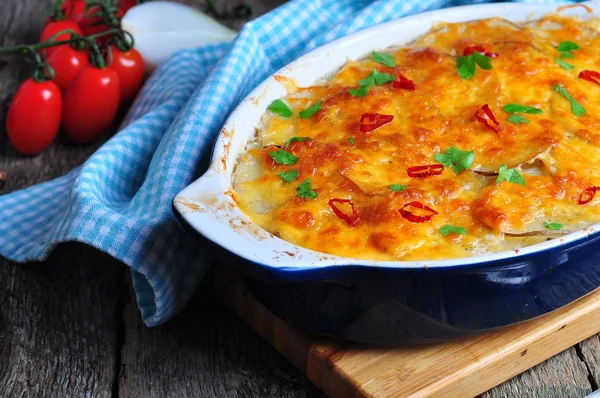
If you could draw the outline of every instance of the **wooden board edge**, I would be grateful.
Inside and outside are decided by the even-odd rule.
[[[250,293],[240,276],[234,271],[218,263],[213,268],[213,285],[218,297],[223,301],[256,332],[268,342],[297,368],[305,374],[308,361],[308,354],[313,341],[311,335],[302,331],[282,320],[267,309]]]
[[[265,308],[248,290],[240,275],[222,264],[217,263],[213,269],[213,285],[217,296],[255,331],[289,361],[321,390],[330,396],[334,393],[333,388],[341,393],[346,397],[355,396],[360,389],[346,374],[330,362],[331,358],[322,352],[328,350],[334,355],[335,350],[331,348],[331,344],[319,343],[314,336],[284,321]],[[275,327],[270,326],[274,323]]]
[[[463,396],[477,396],[588,338],[600,332],[600,289],[597,290],[573,303],[551,313],[534,320],[511,327],[519,330],[520,334],[525,337],[508,346],[505,351],[496,355],[492,353],[486,358],[481,358],[477,365],[448,376],[443,380],[420,389],[419,395],[434,397],[447,397],[456,394]],[[501,334],[502,330],[492,333]]]
[[[414,397],[420,396],[435,397],[462,396],[477,396],[595,334],[600,332],[600,288],[572,304],[539,318],[513,327],[529,337],[513,342],[500,353],[491,352],[484,358],[479,358],[474,365],[446,375],[416,389],[403,391],[401,396]],[[353,380],[337,363],[336,354],[339,350],[343,351],[347,344],[321,339],[303,331],[277,317],[254,298],[239,275],[222,264],[216,264],[213,270],[213,281],[217,295],[253,329],[302,372],[319,388],[331,397],[347,397],[351,396],[372,397],[375,392]],[[478,338],[497,338],[504,331],[498,331]],[[453,344],[462,344],[458,341]]]

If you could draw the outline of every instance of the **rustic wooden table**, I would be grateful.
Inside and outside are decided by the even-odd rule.
[[[211,295],[209,286],[203,285],[184,311],[166,324],[155,328],[146,328],[141,321],[131,289],[128,268],[106,255],[79,243],[58,246],[48,260],[42,263],[21,265],[0,259],[0,397],[206,397],[219,396],[294,397],[323,395],[307,379]],[[60,176],[84,161],[100,145],[76,146],[59,139],[50,149],[35,157],[25,158],[12,151],[4,132],[4,118],[10,100],[19,83],[27,77],[28,71],[22,60],[14,58],[0,59],[0,169],[7,172],[7,181],[0,195]],[[600,378],[600,337],[594,336],[486,393],[483,397],[582,397],[597,389]],[[36,42],[50,5],[49,0],[0,0],[0,46]],[[280,4],[283,0],[251,0],[255,17]],[[205,8],[206,0],[189,0],[184,2]],[[230,0],[218,2],[220,7],[237,3]],[[242,23],[231,22],[236,28]]]

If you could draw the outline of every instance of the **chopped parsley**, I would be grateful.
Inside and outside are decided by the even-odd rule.
[[[273,160],[276,163],[286,165],[291,165],[295,164],[298,160],[298,157],[297,157],[290,153],[282,149],[269,153],[269,155]]]
[[[586,111],[584,107],[575,100],[566,90],[562,85],[557,84],[552,88],[559,93],[571,103],[571,109],[573,114],[580,117],[586,115]]]
[[[350,144],[354,145],[355,143],[355,141],[353,137],[349,137],[351,138],[348,138],[348,140],[350,143]]]
[[[532,106],[528,106],[517,104],[508,104],[503,107],[504,111],[508,113],[517,113],[538,114],[542,114],[545,112],[544,111],[538,108],[536,108]]]
[[[293,142],[297,141],[298,142],[304,142],[312,139],[309,137],[293,137],[289,139],[288,139],[285,144],[285,148],[289,147],[289,145]]]
[[[562,51],[560,57],[562,59],[569,59],[574,58],[574,56],[571,52],[567,51]]]
[[[388,67],[395,67],[396,65],[395,61],[392,55],[375,51],[372,51],[371,55],[371,59],[376,62]]]
[[[570,51],[577,50],[580,48],[576,43],[569,41],[561,42],[557,48],[557,49],[561,54],[559,59],[556,59],[556,61],[559,65],[565,69],[570,70],[574,69],[574,65],[569,64],[561,60],[563,59],[574,58],[574,56]]]
[[[321,106],[322,100],[319,100],[318,102],[311,106],[305,109],[299,113],[300,118],[307,119],[311,117],[316,113],[321,110]]]
[[[439,153],[435,155],[434,160],[442,164],[447,167],[453,167],[456,173],[460,173],[461,171],[469,169],[473,163],[474,159],[475,153],[474,151],[465,151],[455,147],[451,147],[446,150],[446,153]]]
[[[379,86],[381,85],[395,80],[395,76],[385,73],[380,72],[375,69],[373,69],[370,75],[363,79],[357,83],[361,86],[368,85],[370,86],[375,85]]]
[[[564,41],[566,42],[561,42],[557,48],[558,51],[563,52],[568,51],[577,50],[580,48],[576,43],[569,41]]]
[[[467,234],[467,230],[465,228],[461,227],[456,227],[448,224],[439,229],[439,231],[443,236],[447,236],[452,233],[464,235]]]
[[[397,192],[402,191],[408,188],[407,187],[406,185],[394,184],[392,184],[389,186],[390,190]]]
[[[288,183],[289,183],[295,180],[299,175],[299,171],[297,170],[292,169],[288,171],[282,171],[276,174],[284,181]]]
[[[500,167],[498,172],[498,176],[495,183],[498,184],[505,181],[525,186],[525,180],[518,171],[514,168],[510,169],[509,170],[505,164]]]
[[[575,68],[575,66],[566,62],[559,58],[556,58],[555,60],[559,66],[560,66],[564,69],[569,70],[571,70]]]
[[[395,76],[385,73],[380,72],[375,69],[373,69],[370,75],[363,79],[358,82],[359,88],[349,90],[349,93],[353,96],[365,97],[368,93],[371,86],[375,85],[379,86],[386,83],[391,82],[395,80]]]
[[[492,69],[491,58],[476,51],[469,55],[460,57],[456,61],[456,65],[458,69],[458,73],[460,77],[464,79],[468,79],[474,76],[476,71],[476,66],[479,66],[481,69],[488,70]]]
[[[563,228],[563,224],[561,223],[548,223],[544,222],[543,224],[545,228],[552,230],[559,230]]]
[[[508,121],[514,124],[529,124],[530,122],[528,119],[522,116],[518,115],[511,115],[508,117]]]
[[[297,194],[300,197],[306,199],[316,199],[318,195],[311,187],[311,179],[306,179],[296,188]]]
[[[270,104],[267,109],[283,117],[288,117],[292,115],[293,113],[290,109],[282,100],[278,99],[277,99]]]
[[[361,97],[365,97],[368,93],[370,89],[370,86],[366,85],[368,86],[359,86],[359,88],[355,89],[350,89],[349,92],[351,96],[356,97],[356,96]]]

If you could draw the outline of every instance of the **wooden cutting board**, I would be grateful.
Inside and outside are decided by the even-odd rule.
[[[218,294],[237,314],[330,397],[472,397],[484,392],[583,340],[600,332],[600,289],[569,305],[537,319],[505,329],[452,342],[428,345],[397,347],[380,347],[346,343],[306,333],[274,315],[253,297],[238,274],[217,263],[214,274],[214,285]]]

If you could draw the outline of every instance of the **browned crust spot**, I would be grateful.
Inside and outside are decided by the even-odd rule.
[[[287,92],[290,93],[295,92],[299,87],[299,86],[296,81],[292,78],[286,76],[278,75],[273,75],[273,78],[277,81],[282,85],[283,85]]]
[[[222,167],[223,171],[227,171],[227,159],[228,159],[231,147],[231,139],[235,133],[235,129],[230,130],[225,127],[224,126],[221,133],[223,137],[223,154],[220,160]]]
[[[194,203],[190,202],[183,198],[182,198],[175,200],[175,203],[178,203],[184,206],[193,211],[197,211],[199,212],[207,210]]]

